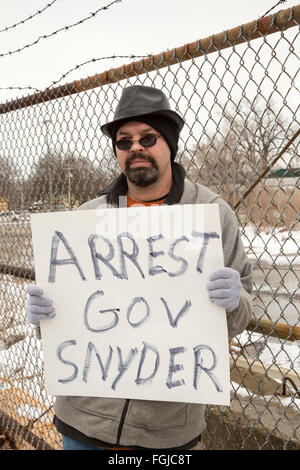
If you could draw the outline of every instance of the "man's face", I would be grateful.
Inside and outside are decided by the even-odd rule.
[[[162,179],[170,172],[171,166],[171,153],[167,143],[163,137],[153,128],[146,123],[132,121],[127,123],[120,127],[116,135],[116,141],[125,139],[132,141],[132,147],[128,150],[120,150],[116,145],[116,153],[119,165],[122,171],[130,182],[135,185],[141,187],[146,187]],[[158,136],[156,143],[150,147],[143,147],[139,140],[149,134]]]

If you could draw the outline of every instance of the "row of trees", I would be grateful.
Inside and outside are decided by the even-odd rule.
[[[220,120],[222,124],[216,133],[204,142],[200,135],[199,142],[182,152],[180,160],[185,167],[190,178],[214,189],[223,195],[226,200],[233,206],[253,181],[264,171],[286,142],[291,133],[290,124],[278,116],[270,106],[263,108],[251,105],[251,109],[241,106],[236,112],[223,110]],[[0,157],[0,198],[7,198],[10,210],[36,208],[43,210],[56,210],[61,207],[75,207],[88,200],[98,195],[99,190],[105,187],[119,171],[118,166],[112,152],[100,161],[93,163],[89,158],[60,152],[52,152],[41,157],[38,162],[31,167],[29,175],[24,178],[21,171],[6,159]],[[291,151],[296,151],[294,146]]]
[[[288,120],[279,117],[271,106],[263,108],[258,107],[249,109],[245,106],[238,109],[238,113],[223,111],[222,116],[222,127],[202,145],[195,144],[190,151],[183,152],[181,161],[187,169],[188,174],[191,179],[214,189],[226,199],[233,208],[245,192],[259,177],[267,169],[269,173],[275,169],[270,166],[272,162],[291,137],[295,129]],[[285,168],[297,166],[297,143],[294,144],[277,164]]]
[[[38,162],[31,167],[30,175],[25,178],[21,176],[19,169],[10,164],[10,166],[6,160],[5,173],[0,174],[0,197],[8,199],[8,205],[10,210],[15,210],[19,209],[30,210],[36,209],[41,210],[49,210],[54,211],[59,209],[76,207],[86,201],[97,196],[98,192],[109,184],[112,177],[116,175],[117,171],[116,159],[112,156],[107,162],[106,168],[100,167],[99,162],[94,163],[86,157],[70,154],[50,153],[41,157]],[[4,159],[0,159],[1,168],[4,168]]]

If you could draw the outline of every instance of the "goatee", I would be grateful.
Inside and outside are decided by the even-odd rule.
[[[155,160],[150,156],[144,156],[146,155],[136,153],[130,156],[126,162],[125,171],[124,170],[125,175],[131,183],[137,186],[141,187],[145,187],[150,185],[156,182],[158,178],[159,173],[157,165]],[[146,167],[143,166],[131,168],[130,166],[132,162],[137,159],[142,160],[149,162],[152,166]]]

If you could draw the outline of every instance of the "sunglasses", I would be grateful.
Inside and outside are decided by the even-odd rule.
[[[147,134],[141,138],[137,141],[135,141],[128,139],[127,138],[116,141],[115,144],[119,150],[130,150],[134,142],[139,142],[139,144],[146,148],[154,146],[157,142],[157,139],[162,136],[161,135]]]

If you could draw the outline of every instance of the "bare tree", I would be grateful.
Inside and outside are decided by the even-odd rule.
[[[42,209],[55,210],[62,206],[71,208],[79,205],[91,198],[96,197],[100,189],[108,184],[107,177],[99,166],[92,163],[88,158],[72,154],[62,155],[54,153],[50,153],[47,155],[43,156],[35,166],[34,170],[26,182],[26,199],[32,201],[39,202]]]
[[[195,146],[189,153],[185,153],[182,160],[185,166],[189,169],[188,174],[191,178],[211,187],[221,194],[232,206],[239,200],[248,188],[270,164],[284,143],[290,136],[291,130],[283,118],[276,113],[272,104],[262,106],[255,103],[248,105],[242,102],[236,112],[224,110],[222,114],[220,130],[212,137],[210,142],[200,147]]]
[[[8,202],[8,207],[13,208],[16,203],[16,198],[17,194],[16,189],[16,181],[17,173],[16,169],[10,159],[4,157],[0,157],[0,198],[6,199]]]

